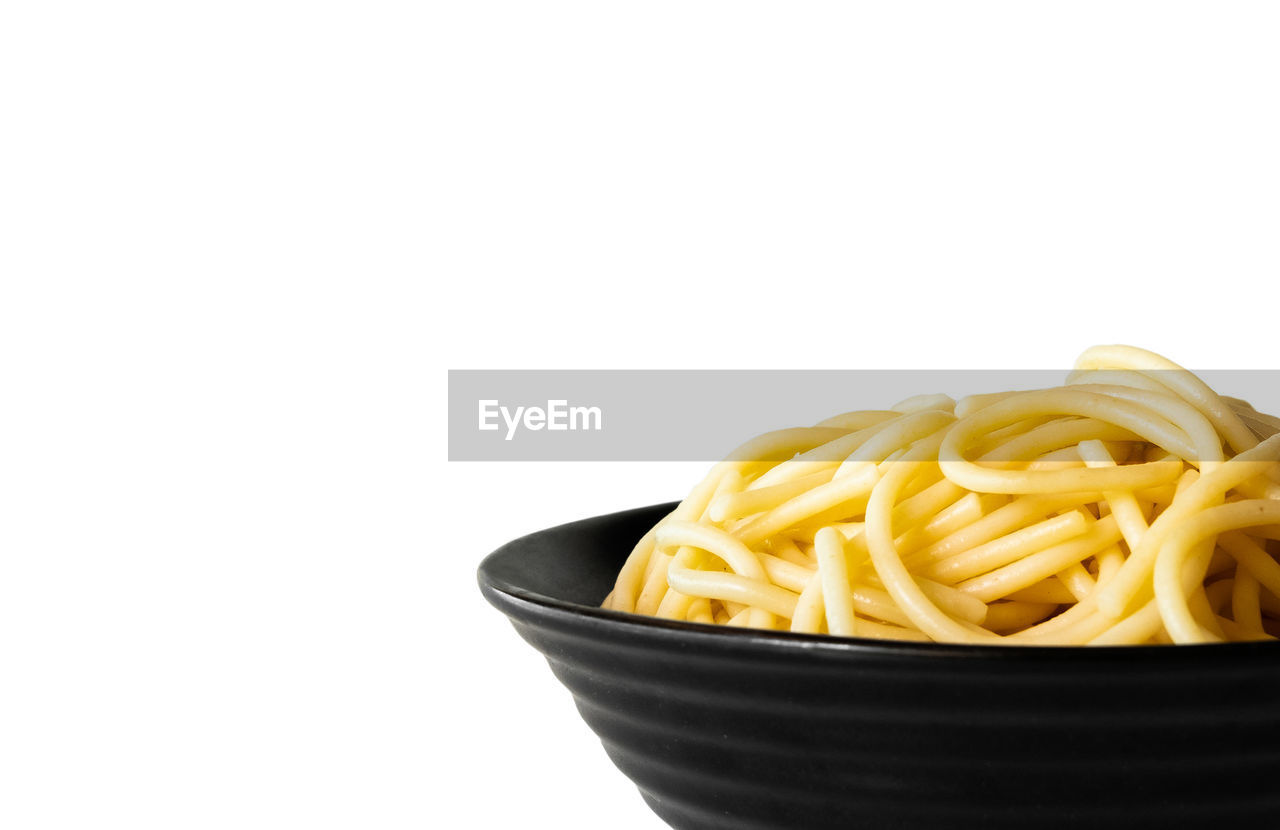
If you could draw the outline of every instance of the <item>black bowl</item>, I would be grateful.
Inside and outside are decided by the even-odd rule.
[[[673,827],[724,830],[752,828],[1086,828],[1204,827],[1206,822],[1255,821],[1258,828],[1280,825],[1280,642],[1139,647],[977,647],[751,631],[660,620],[598,609],[633,543],[674,505],[660,505],[575,522],[517,539],[485,558],[478,573],[485,598],[510,618],[520,635],[543,653],[618,767],[636,783],[651,808]]]

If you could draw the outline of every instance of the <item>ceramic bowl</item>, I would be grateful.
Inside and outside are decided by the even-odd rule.
[[[1199,828],[1237,820],[1262,828],[1280,824],[1280,642],[1134,647],[977,647],[751,631],[660,620],[598,609],[634,542],[675,505],[658,505],[566,524],[511,541],[485,559],[478,572],[486,599],[508,616],[521,636],[544,655],[619,769],[633,780],[652,809],[673,827],[706,830],[861,828]]]

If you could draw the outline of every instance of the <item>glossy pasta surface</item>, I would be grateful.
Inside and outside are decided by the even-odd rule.
[[[875,638],[987,644],[1068,645],[1187,643],[1274,639],[1280,628],[1280,420],[1217,394],[1193,374],[1152,352],[1125,346],[1099,346],[1086,351],[1060,388],[975,395],[956,401],[943,395],[922,395],[885,410],[844,413],[814,426],[763,434],[718,463],[684,501],[636,545],[603,606],[614,610],[712,624]]]

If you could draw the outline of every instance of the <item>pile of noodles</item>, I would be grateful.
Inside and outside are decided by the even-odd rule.
[[[1062,387],[969,396],[958,401],[942,395],[918,396],[887,410],[850,412],[812,426],[763,434],[718,464],[681,504],[640,540],[622,569],[604,608],[700,623],[872,638],[991,644],[1150,644],[1272,639],[1280,633],[1280,420],[1213,392],[1200,378],[1158,355],[1132,347],[1106,346],[1086,350]]]

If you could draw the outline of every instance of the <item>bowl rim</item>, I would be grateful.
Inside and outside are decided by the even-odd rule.
[[[616,522],[636,513],[674,507],[678,502],[667,502],[587,517],[527,533],[502,545],[483,558],[476,571],[478,584],[486,599],[510,616],[509,608],[549,615],[564,622],[585,621],[623,633],[662,639],[692,640],[710,645],[761,647],[784,652],[873,653],[905,657],[1014,659],[1035,662],[1049,658],[1057,660],[1085,659],[1091,662],[1100,658],[1180,660],[1193,655],[1198,661],[1212,656],[1235,659],[1253,652],[1273,658],[1280,657],[1280,640],[1246,641],[1172,645],[1119,645],[1109,646],[982,644],[880,639],[774,630],[739,628],[654,617],[588,605],[555,597],[517,585],[494,574],[498,564],[547,535],[569,532],[588,523]]]

